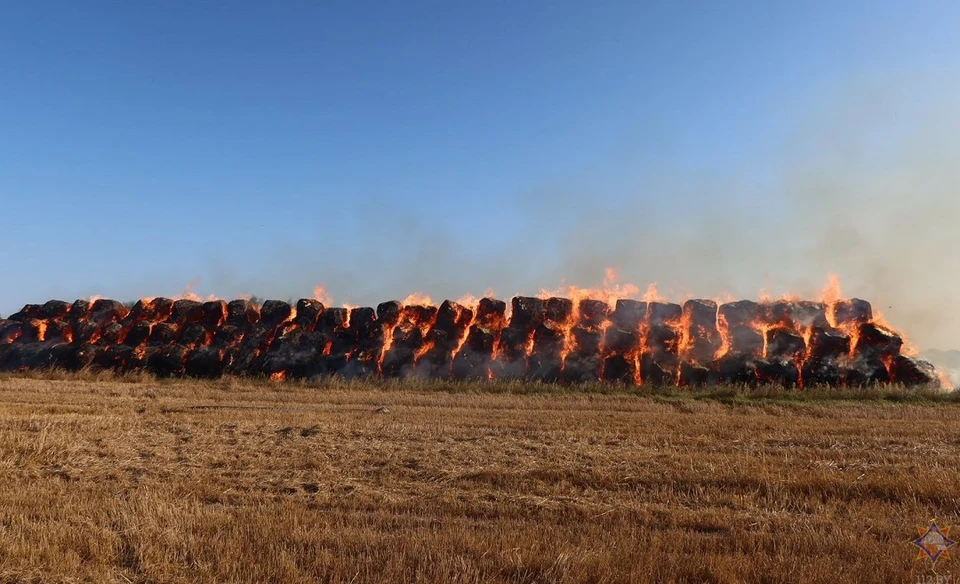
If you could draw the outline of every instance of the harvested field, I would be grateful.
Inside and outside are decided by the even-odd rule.
[[[860,395],[723,389],[705,393],[652,393],[625,386],[589,386],[578,391],[532,384],[431,382],[282,384],[226,378],[207,382],[46,374],[0,377],[0,582],[402,582],[913,582],[932,573],[908,541],[934,517],[942,527],[958,523],[960,412],[954,398],[876,388]],[[940,575],[953,572],[956,559],[937,563]]]

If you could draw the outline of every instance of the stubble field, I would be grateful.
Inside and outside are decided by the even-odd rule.
[[[691,394],[592,387],[577,391],[511,384],[376,383],[279,384],[260,381],[175,381],[50,374],[0,377],[0,582],[914,582],[933,573],[908,542],[933,518],[942,526],[958,523],[960,411],[954,400],[889,391],[880,399],[853,401],[834,394],[741,393],[731,388]],[[949,559],[936,564],[939,575],[960,574],[960,561]]]

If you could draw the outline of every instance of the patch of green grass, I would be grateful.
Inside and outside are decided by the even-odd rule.
[[[68,381],[114,381],[126,383],[157,383],[161,386],[186,383],[212,384],[225,389],[244,386],[263,386],[282,393],[285,389],[346,390],[366,391],[371,389],[387,392],[440,392],[450,394],[554,395],[599,395],[632,396],[651,399],[658,402],[699,401],[717,402],[729,405],[783,405],[808,403],[823,404],[847,402],[886,404],[960,404],[960,391],[946,391],[933,387],[908,388],[898,384],[881,384],[863,387],[837,387],[789,388],[773,384],[760,385],[732,384],[692,387],[679,387],[672,385],[636,385],[620,382],[589,382],[570,384],[520,380],[467,381],[426,379],[348,379],[336,377],[313,380],[289,380],[279,383],[265,378],[242,378],[227,376],[212,380],[194,380],[178,378],[158,379],[147,373],[118,374],[108,371],[89,368],[75,373],[58,369],[40,370],[12,373],[0,373],[0,381],[17,378]]]

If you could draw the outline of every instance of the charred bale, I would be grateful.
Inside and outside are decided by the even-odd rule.
[[[348,355],[358,349],[358,342],[357,331],[354,329],[348,328],[334,331],[330,337],[330,354],[341,354]]]
[[[274,329],[266,327],[259,323],[247,325],[247,329],[238,343],[229,345],[226,350],[230,354],[225,370],[227,374],[257,376],[263,373],[263,364],[265,360],[265,354],[273,337]]]
[[[287,322],[278,326],[274,333],[274,337],[269,345],[270,349],[288,346],[299,346],[303,344],[302,339],[306,333],[292,322]]]
[[[80,368],[75,363],[78,346],[72,343],[61,342],[53,344],[50,348],[52,359],[52,366],[67,370],[76,370]]]
[[[516,380],[525,378],[527,370],[527,361],[525,356],[521,357],[506,357],[502,355],[490,362],[490,370],[493,378],[499,380]]]
[[[761,305],[756,302],[748,300],[743,300],[721,304],[718,308],[718,320],[726,323],[727,327],[731,329],[743,326],[749,327],[755,322],[760,320],[762,314]]]
[[[580,317],[579,326],[590,329],[602,327],[605,322],[609,320],[610,314],[610,309],[608,304],[604,301],[593,299],[585,299],[580,301],[579,308],[579,313]]]
[[[636,363],[634,359],[623,355],[613,355],[604,359],[603,364],[602,379],[606,381],[628,383],[634,383],[637,374],[636,367]]]
[[[100,334],[99,338],[96,342],[100,345],[113,345],[119,343],[124,330],[122,325],[118,322],[111,321],[100,327]]]
[[[302,298],[297,301],[296,308],[296,314],[295,323],[302,329],[308,331],[313,331],[315,327],[320,314],[324,311],[324,306],[319,300]]]
[[[502,331],[499,342],[499,351],[502,356],[509,360],[525,359],[532,334],[521,328],[510,326]]]
[[[110,370],[120,373],[124,372],[127,366],[127,362],[133,353],[133,348],[125,345],[111,345],[96,353],[94,360],[94,365],[103,369]]]
[[[91,304],[88,300],[78,299],[71,306],[68,317],[71,323],[86,319],[89,317]]]
[[[491,358],[498,338],[494,332],[480,326],[474,324],[469,330],[467,338],[463,346],[463,350],[468,350],[485,358]]]
[[[451,366],[451,378],[458,380],[464,380],[479,381],[489,378],[489,358],[465,348],[458,352],[454,357]]]
[[[353,309],[350,315],[350,328],[356,339],[357,348],[361,351],[365,351],[369,352],[374,351],[379,352],[384,343],[383,330],[377,319],[375,310],[370,307],[361,307]]]
[[[542,299],[531,297],[517,296],[512,299],[512,313],[510,321],[510,326],[519,330],[532,331],[536,324],[542,323],[545,318],[546,302]]]
[[[179,376],[183,374],[186,359],[190,350],[186,347],[182,345],[170,345],[158,348],[156,352],[151,355],[148,361],[148,369],[158,377],[166,377]]]
[[[682,308],[684,321],[687,327],[687,331],[690,341],[684,356],[698,363],[709,363],[720,348],[722,343],[720,335],[716,325],[717,315],[717,305],[713,300],[697,299],[691,299],[684,303]]]
[[[752,357],[738,353],[728,353],[713,361],[709,366],[711,373],[710,380],[711,384],[747,384],[756,381],[755,362]]]
[[[551,323],[565,324],[570,320],[573,312],[573,301],[567,298],[551,297],[546,300],[544,310],[544,320]]]
[[[551,355],[559,357],[564,348],[565,338],[565,332],[563,328],[557,324],[548,321],[537,325],[534,330],[533,337],[533,352],[540,354],[542,356],[547,356]]]
[[[175,300],[170,315],[165,322],[178,325],[182,325],[191,322],[191,319],[198,319],[201,315],[200,308],[203,304],[198,301],[186,299]]]
[[[785,328],[775,328],[767,330],[766,334],[767,350],[767,358],[773,360],[792,360],[804,355],[806,348],[803,337]]]
[[[564,366],[562,355],[564,339],[562,331],[553,328],[548,324],[541,324],[536,328],[535,335],[534,349],[527,359],[528,370],[527,374],[529,379],[538,381],[553,382],[562,380],[563,364]]]
[[[864,356],[860,355],[851,362],[845,372],[845,382],[847,386],[855,387],[872,385],[878,383],[886,383],[890,381],[889,373],[883,361],[878,355]]]
[[[497,358],[491,364],[491,369],[496,379],[519,379],[525,375],[527,368],[526,356],[532,340],[533,331],[527,331],[525,327],[514,326],[511,320],[511,325],[502,331],[497,348],[498,352]]]
[[[937,371],[933,365],[926,361],[912,358],[903,355],[899,355],[893,358],[890,370],[892,381],[907,386],[931,385],[937,383],[938,379]]]
[[[729,353],[711,363],[711,368],[714,374],[712,380],[717,383],[754,384],[757,380],[756,358],[748,354],[738,353]]]
[[[823,302],[782,300],[769,304],[763,305],[764,309],[763,319],[768,325],[785,327],[796,332],[804,329],[813,327],[826,328],[830,326],[826,316],[826,306]]]
[[[649,353],[643,353],[640,357],[641,380],[644,385],[656,386],[671,385],[675,384],[675,377],[669,369],[664,369],[662,365],[656,362],[653,356]]]
[[[288,378],[301,379],[307,379],[324,372],[320,363],[322,359],[322,345],[317,341],[323,334],[306,332],[299,329],[294,329],[276,341],[267,354],[264,364],[264,373],[270,373],[285,372]]]
[[[679,335],[673,327],[663,323],[651,324],[647,338],[647,345],[652,356],[656,362],[662,365],[669,365],[675,367],[678,361],[678,353]]]
[[[318,364],[320,369],[320,376],[329,377],[342,377],[348,365],[348,355],[341,353],[339,354],[332,354],[323,356]]]
[[[11,372],[19,370],[20,356],[23,349],[20,345],[9,344],[7,345],[0,345],[0,372]]]
[[[225,301],[221,300],[211,300],[203,303],[200,308],[201,316],[199,322],[204,326],[207,331],[214,331],[225,322],[227,314],[227,305]]]
[[[812,331],[809,352],[811,359],[818,360],[831,359],[836,360],[849,354],[851,341],[849,336],[837,329],[815,327]]]
[[[290,318],[292,312],[292,308],[287,302],[276,300],[266,300],[261,307],[260,312],[260,323],[267,327],[275,327]]]
[[[793,318],[793,302],[785,300],[774,301],[760,304],[760,319],[766,324],[770,326],[777,326],[796,331],[796,327]]]
[[[747,325],[735,325],[728,331],[730,342],[730,352],[734,354],[745,355],[758,358],[762,357],[764,345],[764,335],[760,332]]]
[[[239,299],[228,302],[227,311],[226,324],[238,327],[245,330],[248,326],[259,322],[260,318],[260,313],[256,305],[250,301],[245,299]]]
[[[679,385],[684,386],[702,386],[710,383],[711,372],[708,368],[699,364],[688,361],[683,361],[680,365],[679,374]]]
[[[624,330],[616,326],[611,326],[606,329],[603,344],[604,351],[609,355],[619,354],[621,355],[639,351],[640,334],[637,329]]]
[[[603,361],[598,353],[573,353],[568,355],[564,363],[562,376],[565,383],[584,383],[599,381],[603,366]]]
[[[209,379],[216,378],[222,375],[224,367],[224,355],[223,350],[208,346],[197,348],[189,352],[185,360],[184,371],[187,376],[198,378],[205,378]]]
[[[429,330],[437,320],[439,308],[436,306],[413,305],[405,307],[403,311],[402,320],[407,323],[418,327],[424,330]]]
[[[903,344],[902,338],[892,331],[868,322],[859,325],[856,345],[854,349],[856,354],[863,357],[877,359],[887,357],[892,357],[899,354]]]
[[[648,307],[649,323],[651,327],[655,325],[660,325],[678,322],[681,320],[683,313],[683,308],[680,304],[657,302],[649,302]]]
[[[576,326],[571,331],[574,343],[572,354],[582,357],[594,355],[599,355],[602,342],[605,334],[598,329]]]
[[[85,368],[91,366],[98,352],[103,348],[91,343],[81,343],[76,345],[76,351],[72,356],[74,359],[72,370],[80,370]]]
[[[771,360],[756,360],[754,364],[756,371],[757,379],[760,383],[777,384],[787,387],[794,387],[798,386],[800,379],[800,371],[797,365],[793,360],[787,359],[773,359]]]
[[[194,347],[207,344],[206,343],[208,333],[205,327],[200,323],[191,323],[185,325],[180,332],[178,339],[178,344],[190,347]]]
[[[506,324],[506,319],[505,315],[506,309],[506,303],[501,300],[485,297],[480,300],[477,307],[476,323],[486,329],[500,331]]]
[[[426,343],[426,351],[418,352],[418,358],[416,364],[416,376],[422,378],[445,378],[449,372],[452,351],[445,348],[452,344],[447,332],[443,330],[432,329],[427,335],[433,340]]]
[[[244,331],[239,327],[234,325],[226,324],[218,329],[214,334],[213,345],[220,347],[237,345],[244,338]]]
[[[384,327],[395,327],[400,321],[403,305],[398,301],[394,300],[385,302],[379,304],[376,309],[377,321]]]
[[[44,321],[34,318],[23,322],[21,326],[22,334],[18,341],[20,343],[36,343],[42,341],[42,337],[45,331],[46,325]]]
[[[124,320],[125,324],[131,324],[139,321],[148,320],[152,321],[157,320],[154,316],[153,299],[138,299],[133,305]]]
[[[81,320],[71,324],[71,328],[73,335],[73,341],[78,343],[93,342],[99,337],[100,330],[100,326],[94,322],[89,320]]]
[[[74,339],[73,327],[69,322],[58,320],[48,321],[48,326],[46,335],[46,339],[61,342],[72,342]]]
[[[41,319],[42,305],[36,304],[27,304],[19,311],[9,316],[8,319],[9,320],[25,323],[31,320]]]
[[[46,329],[44,335],[44,341],[69,341],[71,338],[71,329],[69,324],[64,321],[57,319],[53,319],[46,322]]]
[[[10,344],[5,345],[0,345],[0,372],[7,372],[16,371],[19,367],[21,346]]]
[[[344,378],[351,379],[361,379],[374,377],[378,375],[380,350],[366,349],[368,350],[359,350],[349,356],[348,360],[341,374]]]
[[[152,347],[140,347],[133,350],[127,361],[126,368],[126,372],[139,372],[148,370],[148,366],[149,360],[153,353],[159,349]]]
[[[4,345],[13,343],[21,337],[23,333],[23,324],[17,321],[0,319],[0,345]]]
[[[64,319],[70,311],[70,304],[64,301],[58,300],[50,300],[41,306],[39,312],[39,318],[44,319]]]
[[[615,309],[610,318],[612,326],[627,331],[636,331],[645,320],[647,311],[647,303],[640,301],[628,299],[620,299],[616,301]]]
[[[829,324],[826,314],[826,306],[823,302],[805,301],[799,301],[791,304],[791,317],[795,326],[799,329],[814,327],[820,327],[827,328]]]
[[[89,318],[95,322],[102,325],[113,322],[120,322],[125,318],[129,311],[121,302],[115,300],[105,299],[98,299],[91,306]]]
[[[833,306],[834,321],[837,326],[852,325],[858,325],[870,322],[873,318],[872,309],[871,305],[868,301],[856,298],[837,301]]]
[[[127,320],[134,321],[152,321],[161,322],[166,320],[172,312],[174,303],[172,299],[161,297],[150,299],[141,299],[136,302],[127,317]]]
[[[392,342],[389,350],[384,354],[382,362],[382,374],[386,377],[405,377],[412,376],[415,371],[415,357],[424,345],[424,339],[422,331],[418,326],[414,326],[410,321],[406,320],[394,329]],[[406,307],[405,311],[412,307]]]
[[[416,351],[412,346],[404,344],[395,344],[391,348],[383,357],[381,371],[383,377],[388,378],[408,377],[412,374],[415,364],[415,357]]]
[[[803,387],[808,388],[821,386],[838,387],[843,384],[845,375],[845,369],[840,366],[835,359],[828,357],[818,357],[816,358],[811,358],[804,362],[801,372],[803,383]]]
[[[32,370],[46,369],[54,366],[54,355],[52,351],[53,343],[33,343],[19,346],[19,365],[21,369]]]
[[[493,332],[478,325],[472,325],[468,331],[466,340],[460,350],[454,357],[451,373],[455,379],[468,379],[475,380],[486,379],[489,374],[488,368],[493,352],[497,337]]]
[[[345,329],[349,316],[349,309],[337,307],[335,308],[327,308],[320,316],[317,323],[316,330],[332,335],[337,330]]]
[[[178,334],[178,330],[176,325],[168,323],[157,323],[151,327],[150,334],[148,338],[148,345],[152,346],[156,346],[172,344],[176,342]]]
[[[127,332],[123,340],[123,344],[130,347],[137,347],[147,342],[151,334],[152,327],[152,323],[148,321],[138,321],[131,326]]]

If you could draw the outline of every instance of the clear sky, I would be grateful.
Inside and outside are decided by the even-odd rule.
[[[3,235],[0,315],[52,297],[176,295],[192,280],[199,294],[308,296],[314,284],[325,284],[337,301],[374,301],[422,290],[438,295],[494,290],[504,296],[564,282],[599,283],[606,265],[618,265],[640,286],[656,281],[692,286],[693,295],[757,289],[767,281],[821,285],[831,262],[816,262],[799,274],[765,257],[746,258],[756,241],[736,243],[715,260],[730,264],[723,277],[681,279],[725,247],[723,235],[703,246],[696,234],[774,220],[794,204],[783,184],[803,147],[821,150],[804,133],[812,127],[831,129],[850,112],[830,105],[856,94],[870,110],[874,87],[908,85],[917,91],[888,106],[895,113],[922,103],[926,81],[953,78],[960,53],[956,2],[411,2],[7,2],[0,23],[0,224]],[[632,230],[656,231],[665,242],[678,232],[691,247],[639,253],[626,242]],[[861,160],[863,173],[883,163],[882,153]],[[681,268],[665,274],[663,255]]]

